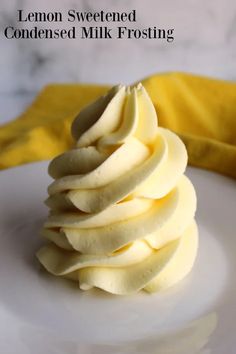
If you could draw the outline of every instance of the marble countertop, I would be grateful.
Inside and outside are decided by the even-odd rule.
[[[10,121],[14,119],[26,109],[28,105],[30,105],[36,95],[36,93],[23,93],[21,94],[0,94],[0,125],[1,125]]]
[[[125,23],[126,26],[141,29],[156,27],[162,30],[174,29],[174,40],[168,43],[165,38],[159,39],[93,39],[59,40],[7,39],[2,35],[0,39],[0,92],[37,92],[48,83],[57,82],[77,82],[111,84],[123,83],[127,85],[152,74],[170,71],[183,71],[225,79],[236,80],[236,0],[207,0],[192,1],[186,0],[175,1],[151,0],[134,0],[126,1],[104,0],[97,2],[93,0],[77,0],[75,4],[72,0],[60,0],[44,1],[35,0],[34,5],[27,0],[13,0],[1,2],[0,21],[0,31],[9,26],[28,28],[30,23],[17,23],[17,10],[19,6],[24,9],[24,13],[38,9],[47,11],[59,9],[64,15],[63,27],[70,26],[66,19],[66,13],[70,7],[80,11],[89,11],[94,12],[104,9],[117,12],[136,10],[138,20],[134,23]],[[50,22],[41,26],[53,26]],[[77,23],[78,28],[82,23]]]
[[[0,125],[18,116],[30,103],[43,86],[53,82],[77,82],[105,84],[129,84],[155,73],[159,73],[171,71],[181,71],[229,80],[236,80],[236,0],[221,0],[197,1],[181,0],[177,3],[173,0],[164,1],[160,0],[133,0],[127,1],[103,0],[96,2],[92,0],[77,0],[75,4],[72,0],[52,0],[49,7],[48,1],[35,0],[33,7],[28,0],[12,0],[1,3],[0,20],[0,32],[7,26],[12,26],[26,28],[30,24],[17,22],[17,10],[19,6],[27,12],[38,9],[47,11],[59,9],[65,14],[70,7],[80,11],[89,11],[94,12],[103,9],[111,11],[130,11],[135,9],[137,14],[137,22],[125,24],[140,29],[156,26],[163,29],[174,28],[174,41],[169,43],[165,40],[126,39],[122,40],[115,39],[55,40],[23,40],[7,39],[2,35],[0,41]],[[62,26],[69,26],[65,19]]]

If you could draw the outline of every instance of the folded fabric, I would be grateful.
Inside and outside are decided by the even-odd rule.
[[[166,73],[152,76],[142,81],[153,101],[158,115],[159,125],[171,129],[181,137],[186,145],[189,156],[189,164],[195,166],[209,169],[236,178],[236,83],[179,73]],[[0,127],[0,165],[1,169],[35,161],[50,159],[68,149],[73,145],[70,133],[70,126],[73,119],[83,107],[107,91],[109,86],[73,84],[57,84],[47,86],[37,97],[31,106],[18,118]]]

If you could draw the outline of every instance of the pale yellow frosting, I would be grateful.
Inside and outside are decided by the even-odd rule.
[[[196,207],[196,196],[192,184],[184,174],[187,163],[187,153],[184,145],[177,135],[167,129],[159,128],[155,109],[145,89],[140,84],[133,88],[121,86],[114,87],[104,96],[82,110],[72,124],[72,134],[77,143],[75,148],[55,158],[49,165],[49,174],[55,179],[48,189],[49,196],[45,203],[51,209],[42,234],[51,242],[38,251],[37,256],[44,267],[52,274],[78,280],[81,289],[86,290],[95,286],[115,294],[130,294],[142,289],[152,292],[169,287],[184,277],[191,269],[197,254],[198,240],[197,228],[194,218]]]

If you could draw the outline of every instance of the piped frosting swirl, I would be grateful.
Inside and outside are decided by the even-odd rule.
[[[144,87],[140,84],[133,88],[121,86],[114,87],[104,96],[82,110],[72,124],[72,135],[76,142],[75,148],[57,157],[50,163],[48,171],[54,180],[48,189],[49,196],[46,202],[51,211],[43,229],[43,235],[51,242],[38,251],[37,257],[46,269],[52,274],[78,280],[81,289],[100,288],[115,294],[128,294],[143,289],[152,292],[171,286],[186,275],[191,269],[196,256],[198,240],[197,228],[194,218],[196,207],[196,196],[192,184],[184,174],[187,163],[187,153],[184,145],[177,135],[166,129],[159,127],[155,109]]]

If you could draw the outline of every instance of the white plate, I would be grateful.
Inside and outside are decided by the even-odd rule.
[[[105,354],[112,353],[132,354],[136,353],[179,354],[236,354],[236,338],[235,334],[236,322],[236,280],[235,276],[236,262],[236,185],[235,181],[216,174],[201,170],[189,168],[188,173],[196,188],[198,199],[197,220],[200,232],[200,246],[198,256],[193,270],[187,278],[169,290],[151,295],[142,292],[134,296],[121,297],[109,295],[97,290],[86,292],[79,291],[78,284],[51,276],[41,269],[34,256],[35,252],[43,242],[38,234],[47,213],[42,201],[46,198],[46,189],[50,181],[47,175],[47,163],[43,162],[15,168],[0,172],[0,353],[7,354],[59,354]]]

